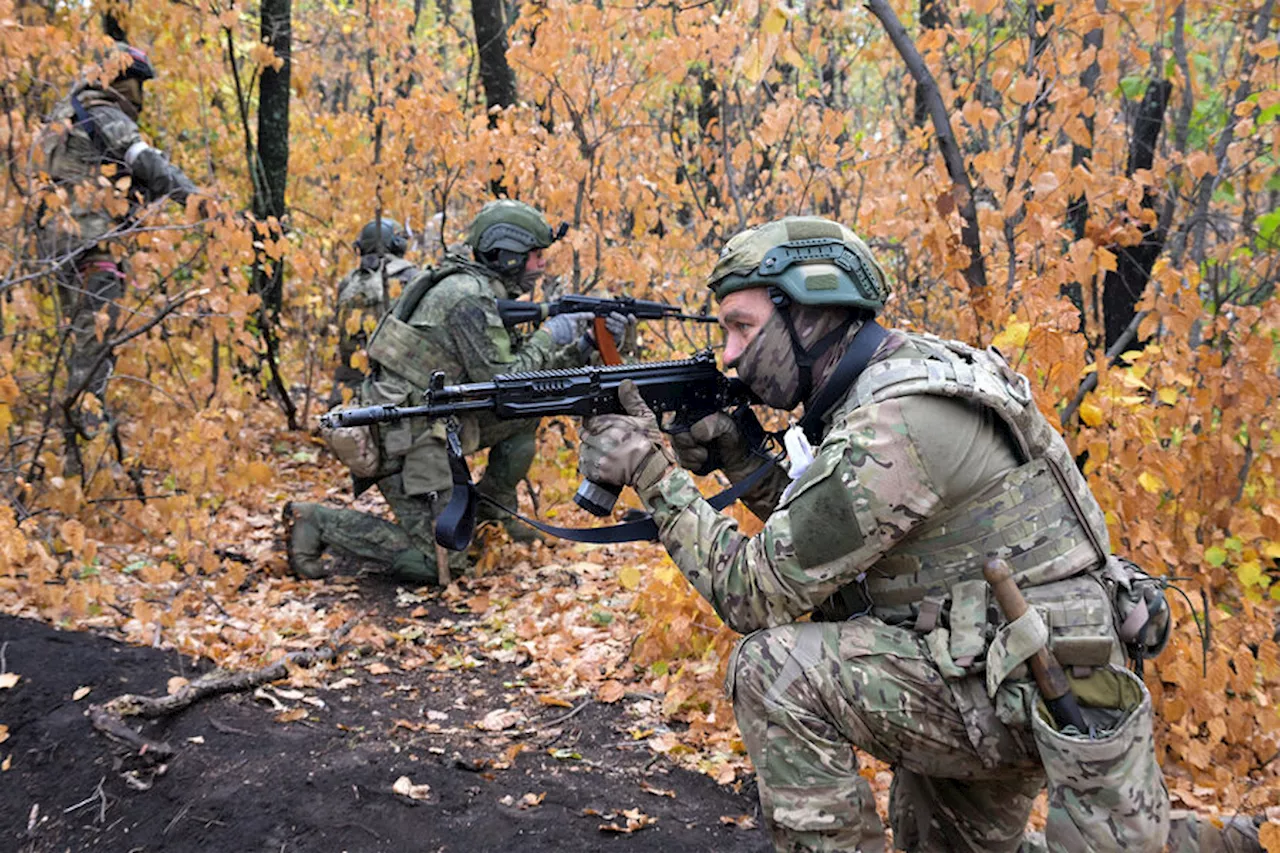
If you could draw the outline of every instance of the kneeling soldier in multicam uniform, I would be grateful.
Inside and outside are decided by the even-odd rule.
[[[885,834],[855,749],[891,764],[890,820],[896,847],[914,851],[1011,851],[1037,848],[1024,834],[1034,797],[1048,782],[1051,807],[1045,837],[1051,850],[1160,850],[1168,831],[1169,803],[1153,746],[1151,701],[1139,679],[1124,668],[1128,650],[1157,651],[1167,634],[1167,608],[1153,607],[1153,620],[1117,618],[1114,601],[1149,580],[1112,555],[1104,517],[1062,438],[1035,407],[1027,379],[1011,370],[996,351],[880,327],[873,321],[889,294],[886,276],[862,240],[837,222],[796,216],[741,233],[728,242],[710,279],[726,334],[724,359],[767,405],[786,411],[804,402],[806,415],[788,437],[790,471],[775,465],[744,499],[766,524],[751,538],[703,499],[688,472],[715,450],[732,482],[772,462],[747,446],[728,415],[711,415],[668,446],[638,394],[621,393],[629,414],[596,417],[585,423],[580,473],[601,484],[632,485],[652,513],[671,558],[729,626],[747,635],[735,649],[726,686],[757,775],[764,818],[779,851],[883,851]],[[1046,640],[1072,679],[1092,731],[1056,730],[1042,712],[1024,663]],[[1008,562],[1032,610],[1007,624],[989,593],[982,566],[996,556]]]
[[[424,271],[409,284],[377,326],[366,347],[372,368],[359,395],[360,405],[419,405],[435,371],[442,371],[448,383],[486,382],[497,374],[580,366],[596,351],[591,314],[564,314],[549,318],[531,335],[519,336],[503,326],[496,300],[530,294],[547,267],[543,252],[557,239],[541,212],[519,201],[503,200],[487,203],[472,223],[467,238],[474,260],[450,255],[441,266]],[[378,430],[381,462],[376,475],[356,481],[357,493],[375,482],[396,516],[396,524],[363,512],[308,503],[290,503],[284,510],[290,569],[311,579],[325,574],[321,558],[328,546],[386,567],[399,578],[419,583],[435,583],[438,575],[434,530],[438,504],[448,497],[452,482],[445,446],[445,423],[408,419]],[[460,418],[462,449],[466,455],[489,447],[488,465],[476,489],[502,506],[515,508],[517,484],[526,476],[534,456],[538,419],[503,421],[485,413]],[[619,340],[631,328],[627,317],[614,314],[605,324]],[[449,565],[465,569],[464,555],[454,555]]]

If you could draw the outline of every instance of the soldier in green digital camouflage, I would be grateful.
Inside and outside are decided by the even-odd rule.
[[[419,405],[433,373],[441,370],[449,383],[488,381],[496,374],[580,366],[596,351],[591,314],[565,314],[549,318],[527,337],[507,329],[499,316],[496,299],[529,295],[547,268],[543,253],[557,237],[539,211],[519,201],[501,200],[487,203],[470,226],[467,239],[474,258],[448,257],[441,267],[426,270],[412,281],[378,325],[366,346],[372,369],[359,394],[362,405]],[[445,450],[445,423],[409,419],[380,427],[381,469],[371,480],[357,483],[357,491],[375,482],[397,518],[396,524],[363,512],[308,503],[291,503],[284,508],[290,569],[306,578],[325,574],[321,556],[328,547],[385,566],[393,575],[416,583],[434,583],[438,576],[434,529],[436,515],[453,484]],[[490,447],[488,465],[476,489],[502,506],[515,508],[517,483],[526,476],[534,455],[538,420],[501,420],[484,413],[459,419],[463,453]],[[620,338],[628,330],[628,319],[617,314],[606,321],[611,333]],[[491,509],[478,520],[497,518]]]
[[[386,313],[393,297],[392,286],[396,282],[401,290],[420,272],[419,268],[404,258],[408,245],[408,235],[398,222],[387,217],[377,221],[371,221],[363,227],[354,245],[360,255],[359,266],[339,281],[337,299],[337,321],[339,337],[339,361],[335,371],[330,405],[338,404],[357,395],[365,376],[364,371],[352,364],[352,358],[365,347],[368,330],[366,325],[379,319]]]
[[[39,139],[52,192],[68,194],[64,204],[53,206],[48,196],[38,208],[37,245],[41,260],[55,267],[62,310],[69,323],[71,343],[67,359],[68,376],[61,403],[65,419],[69,467],[78,468],[77,437],[91,433],[100,420],[81,411],[80,402],[86,393],[102,399],[115,360],[111,342],[118,328],[120,298],[124,292],[124,259],[112,250],[135,221],[139,205],[167,197],[180,204],[199,191],[189,178],[161,152],[143,140],[136,122],[143,107],[143,84],[156,76],[147,56],[137,48],[118,42],[116,53],[103,62],[110,84],[101,83],[102,71],[96,68],[56,105]],[[123,177],[130,180],[127,202],[114,211],[99,181],[104,174],[117,186]],[[95,317],[104,306],[108,308],[106,329],[97,330]]]
[[[784,411],[805,405],[805,416],[787,435],[789,468],[748,446],[729,415],[713,414],[667,444],[641,398],[625,385],[621,396],[629,414],[593,417],[584,426],[580,473],[597,483],[633,486],[653,516],[674,562],[729,626],[746,635],[733,653],[726,686],[756,772],[765,822],[778,851],[879,851],[886,843],[869,784],[859,773],[858,750],[891,764],[890,819],[895,847],[912,851],[1159,851],[1169,830],[1169,803],[1153,745],[1151,702],[1140,679],[1123,667],[1128,657],[1155,654],[1168,636],[1168,610],[1155,582],[1112,554],[1105,519],[1063,440],[1035,406],[1029,383],[995,351],[880,327],[874,320],[889,295],[887,277],[863,241],[835,221],[795,216],[744,232],[729,240],[710,278],[726,337],[724,359],[767,405]],[[1058,731],[1048,722],[1024,661],[1046,642],[1069,672],[1092,732]],[[768,465],[744,499],[766,524],[751,538],[704,500],[684,467],[698,469],[713,449],[734,483]],[[1007,624],[982,577],[983,564],[996,556],[1008,561],[1031,608],[1026,616]],[[1048,784],[1050,809],[1044,839],[1023,838],[1034,797]]]

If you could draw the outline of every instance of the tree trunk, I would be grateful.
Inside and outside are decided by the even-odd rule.
[[[487,107],[491,112],[496,108],[505,108],[514,105],[517,99],[517,92],[515,76],[506,58],[507,42],[507,23],[503,0],[473,0],[472,9],[479,61],[481,82],[485,93]]]
[[[1126,331],[1134,317],[1136,305],[1145,291],[1153,265],[1163,250],[1166,237],[1164,230],[1144,227],[1142,240],[1135,245],[1116,248],[1117,269],[1106,273],[1103,291],[1103,311],[1106,347],[1110,348]],[[1131,177],[1139,170],[1150,169],[1153,163],[1156,144],[1162,129],[1172,83],[1166,80],[1158,80],[1149,84],[1136,116],[1131,134],[1126,174]],[[1141,206],[1150,210],[1155,204],[1155,194],[1149,190],[1144,195]]]
[[[936,29],[944,27],[949,23],[942,0],[919,0],[919,23],[922,29],[927,30]],[[924,97],[921,89],[917,86],[914,95],[913,124],[918,127],[924,127],[930,120],[929,106]]]

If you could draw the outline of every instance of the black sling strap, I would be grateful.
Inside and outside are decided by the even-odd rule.
[[[640,513],[616,525],[588,528],[572,528],[549,525],[528,517],[476,491],[458,445],[451,439],[448,443],[448,452],[453,484],[450,500],[436,521],[436,542],[447,549],[459,551],[468,547],[474,534],[476,498],[480,499],[545,534],[572,541],[597,544],[607,544],[637,541],[658,541],[659,533],[656,523],[648,513]],[[707,500],[716,511],[729,506],[760,481],[784,455],[771,456],[761,451],[755,451],[765,462],[758,469],[736,484]]]
[[[816,446],[821,442],[823,421],[832,408],[841,400],[856,381],[888,334],[873,318],[865,322],[855,335],[849,347],[826,383],[813,401],[806,403],[806,411],[799,423],[809,441]]]

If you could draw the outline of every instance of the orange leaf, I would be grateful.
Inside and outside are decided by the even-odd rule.
[[[618,681],[612,679],[603,683],[597,690],[597,700],[603,703],[611,704],[616,702],[623,698],[626,689],[624,685]]]

